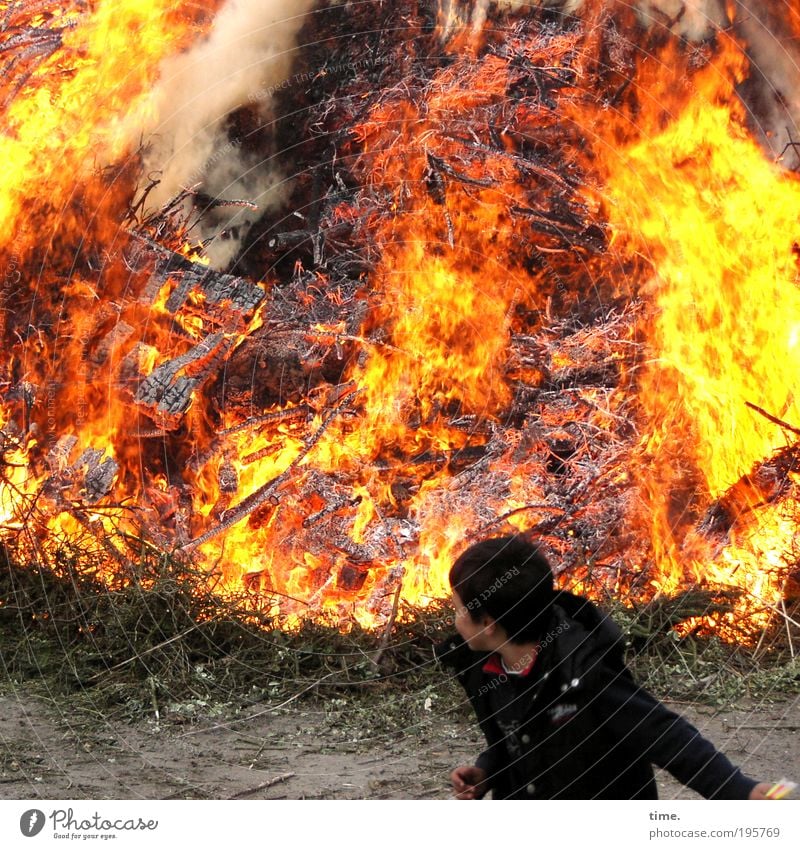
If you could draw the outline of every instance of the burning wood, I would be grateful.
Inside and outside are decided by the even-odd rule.
[[[747,403],[800,422],[796,390],[771,364],[794,351],[800,314],[796,291],[798,179],[774,167],[748,136],[736,87],[749,68],[741,46],[723,32],[691,49],[669,32],[677,20],[647,33],[633,14],[591,2],[574,18],[545,8],[498,19],[490,30],[455,34],[444,51],[425,4],[396,3],[376,30],[367,9],[346,4],[308,19],[307,54],[296,76],[313,82],[292,107],[305,106],[296,157],[292,218],[269,214],[253,231],[233,273],[211,269],[191,242],[183,203],[206,192],[198,183],[152,213],[147,204],[154,182],[134,200],[128,171],[58,175],[48,166],[37,180],[17,172],[0,212],[6,237],[20,221],[23,197],[32,223],[54,221],[53,252],[39,269],[35,234],[5,247],[22,273],[5,294],[2,511],[8,532],[34,520],[43,536],[76,526],[105,537],[114,561],[132,556],[124,539],[134,529],[220,573],[219,593],[246,588],[255,607],[290,624],[303,615],[376,625],[395,615],[400,601],[420,605],[446,594],[448,563],[469,538],[512,528],[545,537],[558,556],[562,584],[665,604],[672,598],[716,599],[702,627],[726,629],[744,614],[758,629],[791,580],[798,499],[797,446],[780,444],[775,424],[748,412]],[[45,86],[56,108],[47,121],[80,126],[66,99],[96,79],[76,58],[69,90],[59,89],[51,62],[74,50],[64,27],[4,4],[11,27],[0,50],[18,56],[2,92],[17,140],[8,142],[22,173],[30,164],[23,141],[36,133],[35,85]],[[357,39],[327,39],[326,26],[337,32],[372,32],[369,64]],[[761,223],[739,221],[759,196]],[[76,17],[69,24],[90,34],[101,21]],[[764,287],[779,310],[753,304]],[[92,124],[105,134],[114,108]],[[677,606],[659,620],[674,626]],[[226,203],[208,195],[206,208]]]

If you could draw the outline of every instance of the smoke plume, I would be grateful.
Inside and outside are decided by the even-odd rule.
[[[751,76],[742,87],[742,94],[751,112],[752,123],[761,137],[762,144],[778,157],[790,141],[800,141],[800,37],[792,32],[787,13],[788,4],[782,2],[758,0],[737,3],[735,32],[744,41],[751,66]],[[784,162],[789,167],[797,168],[800,164],[800,149],[795,147],[793,153],[785,157]]]
[[[172,58],[162,65],[159,85],[153,94],[154,114],[158,117],[145,158],[145,176],[155,176],[161,181],[148,197],[148,207],[158,208],[185,188],[199,184],[199,190],[207,197],[244,199],[258,205],[258,212],[239,207],[218,207],[192,231],[192,237],[206,240],[222,230],[229,236],[216,239],[206,249],[215,267],[224,267],[235,254],[251,221],[284,198],[286,182],[279,165],[267,157],[249,152],[240,138],[230,138],[226,118],[245,104],[257,111],[260,122],[272,121],[273,92],[287,82],[294,56],[296,37],[307,13],[316,5],[315,0],[229,0],[218,12],[206,38],[185,54]]]

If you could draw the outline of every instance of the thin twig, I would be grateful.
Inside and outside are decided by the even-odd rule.
[[[800,730],[800,726],[796,725],[737,725],[734,730],[757,730],[772,731],[776,730],[789,731],[795,731]]]
[[[150,676],[147,680],[149,686],[151,698],[151,703],[154,713],[155,718],[157,725],[160,721],[160,713],[158,701],[156,683],[154,677]]]
[[[784,623],[786,627],[787,636],[790,652],[792,659],[795,659],[795,653],[793,645],[792,635],[789,626],[789,618],[786,611],[785,599],[781,598],[781,607],[784,618]]]
[[[774,424],[797,435],[800,435],[800,429],[772,415],[762,408],[746,400],[745,405],[758,413]]]
[[[558,513],[565,515],[567,511],[562,508],[546,503],[535,503],[526,505],[507,511],[488,523],[483,525],[477,535],[480,536],[484,534],[489,530],[501,524],[511,517],[519,513],[531,510],[539,510]]]
[[[247,797],[253,795],[258,792],[265,789],[288,780],[295,776],[297,773],[292,772],[278,776],[275,778],[260,784],[255,787],[239,792],[229,797],[229,800],[233,800]]]
[[[400,580],[395,592],[391,614],[384,629],[382,637],[378,648],[371,659],[374,665],[378,666],[383,655],[387,647],[394,624],[398,613],[400,596],[402,588],[402,580]]]

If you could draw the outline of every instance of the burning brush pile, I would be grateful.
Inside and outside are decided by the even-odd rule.
[[[796,74],[800,19],[783,4],[777,26],[737,4],[584,2],[566,4],[383,2],[321,6],[203,2],[0,3],[3,123],[0,234],[3,252],[0,505],[5,553],[16,563],[75,572],[113,589],[157,579],[140,571],[141,552],[163,551],[203,577],[205,592],[242,603],[263,624],[290,628],[307,619],[375,627],[446,596],[449,564],[466,543],[487,535],[523,530],[548,542],[563,587],[662,611],[666,625],[749,644],[772,628],[797,629],[800,496],[800,405],[796,365],[800,349],[800,182],[791,124],[800,113],[788,98],[791,73],[753,58],[781,54]]]

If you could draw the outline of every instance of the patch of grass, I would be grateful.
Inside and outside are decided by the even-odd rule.
[[[347,634],[323,624],[308,623],[292,634],[269,628],[273,622],[253,610],[252,598],[224,599],[213,592],[209,577],[176,558],[144,546],[134,574],[122,574],[110,584],[97,578],[97,569],[108,560],[105,552],[80,551],[65,544],[45,564],[20,558],[19,552],[7,546],[0,548],[0,654],[9,682],[45,682],[49,693],[120,718],[135,718],[158,713],[188,719],[262,702],[276,703],[319,696],[329,699],[336,694],[383,700],[387,692],[414,693],[441,676],[432,663],[432,643],[442,632],[446,612],[436,608],[416,613],[402,609],[389,640],[354,626]]]
[[[791,693],[800,692],[800,664],[780,622],[773,623],[763,634],[761,640],[744,643],[725,642],[715,636],[690,635],[682,637],[672,629],[675,619],[665,614],[663,603],[634,610],[619,604],[610,604],[610,614],[620,626],[628,642],[628,664],[639,682],[660,698],[687,701],[718,706],[729,706],[745,697],[757,698],[761,700],[779,700]],[[676,608],[676,600],[670,600],[670,608]]]

